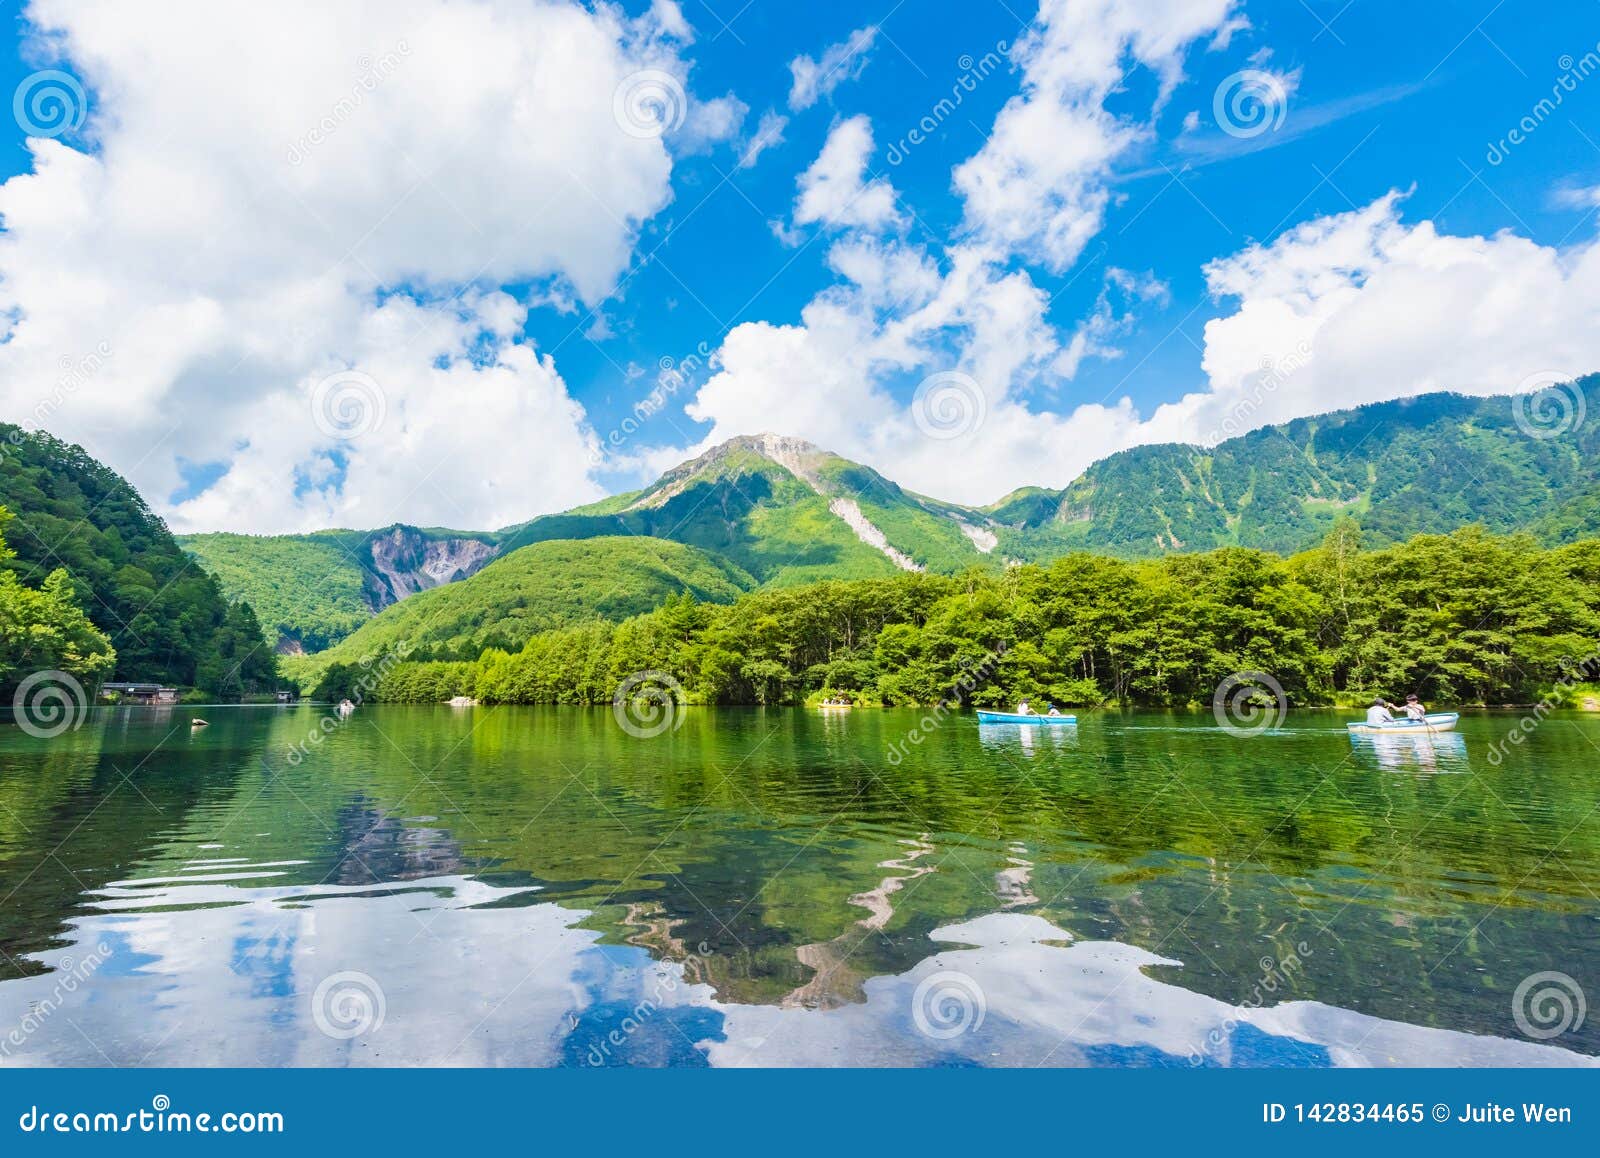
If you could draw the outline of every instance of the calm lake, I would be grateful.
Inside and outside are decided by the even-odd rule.
[[[1070,729],[986,728],[956,716],[909,745],[921,713],[686,708],[679,728],[649,739],[626,734],[606,708],[364,708],[313,744],[320,708],[212,708],[192,732],[189,709],[94,709],[79,729],[45,740],[0,724],[0,1065],[1049,1065],[1072,1066],[1593,1065],[1600,1059],[1600,1014],[1578,1015],[1600,992],[1600,718],[1557,714],[1498,756],[1515,716],[1469,714],[1453,737],[1352,741],[1345,713],[1294,712],[1280,731],[1236,737],[1201,714],[1087,713]]]

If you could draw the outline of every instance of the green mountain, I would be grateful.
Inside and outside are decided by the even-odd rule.
[[[497,535],[395,525],[376,531],[332,530],[300,535],[257,536],[226,533],[200,534],[180,538],[178,542],[216,576],[231,599],[252,605],[277,653],[288,655],[321,651],[349,635],[378,612],[410,595],[473,575],[498,554]]]
[[[3,531],[12,554],[0,561],[25,587],[43,587],[53,571],[64,569],[71,582],[70,598],[110,640],[116,655],[114,670],[95,674],[119,681],[153,682],[200,689],[222,698],[273,690],[278,678],[273,656],[263,644],[260,626],[248,603],[228,603],[217,581],[183,551],[165,526],[127,481],[76,445],[0,423],[0,503],[14,516]]]
[[[1038,561],[1079,548],[1131,558],[1236,545],[1287,553],[1317,544],[1342,514],[1356,518],[1372,544],[1402,542],[1419,533],[1443,533],[1476,522],[1497,533],[1528,529],[1549,544],[1600,533],[1600,422],[1580,420],[1551,437],[1535,437],[1517,423],[1519,407],[1526,418],[1526,401],[1504,396],[1473,398],[1443,393],[1365,406],[1256,430],[1210,449],[1174,444],[1142,446],[1102,459],[1062,491],[1031,488],[1017,492],[984,510],[1005,556]],[[1570,387],[1585,400],[1581,413],[1600,417],[1600,376],[1589,376]]]
[[[599,534],[647,535],[685,543],[728,559],[765,586],[795,585],[827,578],[867,578],[917,570],[952,571],[982,561],[987,537],[968,521],[975,517],[965,509],[908,492],[874,471],[797,439],[764,434],[735,438],[666,473],[650,487],[561,514],[538,518],[508,533],[505,549],[542,540],[584,538]]]
[[[1581,422],[1553,437],[1534,437],[1517,424],[1518,399],[1434,394],[1270,426],[1209,448],[1173,444],[1145,446],[1110,455],[1063,489],[1025,488],[981,510],[942,502],[905,490],[876,472],[799,440],[771,434],[738,437],[668,472],[647,488],[493,533],[426,531],[408,527],[273,537],[197,535],[185,544],[216,571],[230,597],[252,602],[285,651],[316,651],[338,641],[371,615],[408,594],[473,574],[486,560],[536,543],[624,536],[674,541],[704,551],[760,587],[784,587],[826,579],[872,578],[919,570],[942,574],[1018,561],[1045,561],[1077,549],[1130,558],[1242,545],[1288,554],[1317,544],[1341,516],[1354,517],[1374,546],[1480,522],[1496,533],[1525,529],[1552,545],[1600,532],[1600,422]],[[1600,415],[1600,376],[1579,382],[1585,412]]]
[[[284,668],[307,688],[332,664],[354,664],[391,654],[403,643],[410,658],[476,658],[487,647],[516,650],[533,634],[556,627],[595,619],[615,621],[655,609],[670,597],[688,592],[700,601],[725,603],[757,585],[748,574],[719,558],[684,544],[646,537],[602,537],[583,541],[561,540],[533,544],[510,551],[468,579],[418,593],[384,610],[348,637],[320,654],[286,659]]]

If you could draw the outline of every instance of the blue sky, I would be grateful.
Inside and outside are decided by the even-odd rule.
[[[630,4],[632,64],[661,62],[682,86],[685,122],[580,181],[603,204],[615,165],[640,166],[637,195],[549,228],[617,244],[618,258],[596,274],[542,242],[475,277],[428,224],[463,216],[469,246],[524,229],[536,234],[551,203],[536,171],[505,166],[507,151],[536,150],[560,103],[514,140],[407,141],[422,110],[452,102],[464,73],[433,63],[422,0],[390,26],[351,33],[378,57],[412,30],[415,46],[272,196],[295,242],[326,220],[339,242],[303,261],[304,286],[342,262],[350,267],[352,334],[385,301],[456,315],[477,355],[440,348],[431,364],[457,369],[448,381],[403,381],[408,369],[373,370],[387,443],[272,439],[274,377],[373,364],[371,337],[316,336],[317,354],[224,387],[276,339],[268,321],[259,342],[155,348],[150,334],[232,323],[286,283],[271,256],[245,250],[259,204],[239,174],[274,95],[271,75],[184,78],[196,44],[157,28],[120,60],[121,16],[37,5],[13,13],[0,71],[7,92],[48,67],[79,77],[88,106],[82,127],[54,138],[149,195],[135,150],[182,177],[166,195],[223,203],[195,253],[263,271],[258,285],[169,278],[156,251],[91,173],[72,181],[106,200],[84,277],[144,262],[133,282],[173,291],[171,310],[94,366],[94,326],[67,317],[51,328],[44,287],[7,301],[18,365],[0,368],[12,421],[39,407],[20,352],[35,341],[80,379],[37,423],[82,440],[132,476],[178,524],[287,529],[328,522],[510,519],[645,481],[665,465],[763,415],[762,390],[797,430],[922,489],[979,502],[1026,480],[1058,486],[1102,453],[1163,436],[1203,440],[1204,405],[1152,424],[1157,408],[1200,392],[1231,397],[1236,427],[1434,387],[1504,392],[1552,370],[1593,371],[1579,316],[1498,345],[1483,376],[1427,372],[1429,344],[1404,345],[1408,325],[1450,348],[1452,265],[1485,241],[1484,286],[1507,285],[1506,312],[1542,310],[1550,293],[1581,295],[1600,182],[1600,78],[1574,76],[1600,47],[1600,4],[1573,1],[1526,11],[1490,0],[1398,6],[1364,0],[1237,4],[1150,66],[1138,57],[1140,3],[1092,2],[1135,15],[1117,57],[1123,76],[1097,106],[1129,135],[1089,182],[1108,202],[1069,261],[1055,262],[1035,237],[995,243],[952,173],[985,150],[1007,103],[1026,98],[1027,65],[1048,66],[1038,9],[1010,1],[857,5],[688,0],[678,9]],[[930,269],[922,296],[847,307],[871,315],[873,357],[818,397],[819,418],[781,404],[806,384],[747,367],[783,364],[775,328],[800,326],[806,308],[841,291],[840,247],[869,246],[877,272],[908,253]],[[1049,302],[1038,318],[1005,332],[1043,345],[996,376],[970,324],[918,329],[915,356],[889,353],[895,324],[919,312],[964,251],[982,244],[984,279],[956,308],[978,310],[1001,278],[1016,274]],[[846,122],[864,125],[872,140],[861,181],[889,183],[893,210],[873,223],[797,219],[798,182]],[[0,271],[18,287],[34,286],[56,222],[26,200],[23,183],[38,164],[20,120],[0,121],[6,224],[19,244],[0,253]],[[934,372],[967,374],[984,394],[988,423],[947,442],[884,433]],[[1276,309],[1307,323],[1320,369],[1240,415],[1241,380],[1218,364],[1284,364],[1285,348],[1264,337]],[[483,416],[480,433],[437,408],[440,391],[470,400],[496,362],[539,376],[504,350],[554,366],[534,405],[515,399]],[[650,421],[602,454],[564,442],[618,430],[655,385],[661,360],[721,349],[734,333],[746,355],[699,368]],[[1284,235],[1366,210],[1399,191],[1363,236],[1386,236],[1381,255],[1351,276],[1334,242],[1281,253]],[[1215,96],[1241,72],[1280,84],[1279,121],[1256,136],[1233,136],[1219,128]],[[352,156],[369,133],[413,167],[349,202],[368,165],[315,182],[310,169]],[[835,86],[807,108],[791,107],[792,62],[849,43],[853,33],[867,42],[828,76]],[[986,53],[994,64],[921,144],[903,148],[908,134]],[[449,450],[440,494],[415,494],[393,457]],[[1237,259],[1255,246],[1275,259],[1230,268],[1244,295],[1208,290],[1207,263]],[[781,141],[739,166],[763,113],[785,118]],[[1090,353],[1064,371],[1059,352],[1099,313]],[[1420,226],[1454,243],[1449,255],[1418,256]],[[521,96],[490,82],[484,101],[545,99],[535,77]],[[1371,339],[1357,325],[1361,310],[1386,316],[1396,330]],[[270,486],[295,500],[268,509],[241,499]],[[173,70],[171,93],[136,78],[139,67]],[[439,200],[391,241],[384,231],[434,195]],[[1370,346],[1405,373],[1370,372],[1361,355]],[[578,133],[556,160],[581,165],[586,139]],[[161,108],[186,150],[149,126]],[[302,38],[333,38],[308,9]],[[696,396],[708,377],[731,366],[719,392]],[[1061,420],[1034,446],[1027,422]],[[860,396],[863,430],[840,425]],[[453,472],[481,449],[477,479]],[[260,45],[264,29],[223,30]],[[1528,116],[1535,126],[1509,147],[1508,136]],[[1054,196],[1040,176],[1021,195]],[[517,12],[531,41],[546,26]],[[1318,288],[1279,285],[1285,269]],[[796,340],[825,344],[814,324]],[[377,124],[402,99],[411,111]],[[500,293],[519,316],[499,319]],[[414,169],[421,193],[400,188]],[[281,155],[282,132],[261,147]],[[1560,107],[1535,108],[1560,89]]]
[[[1128,161],[1107,226],[1082,262],[1063,275],[1036,278],[1056,297],[1051,316],[1066,326],[1090,309],[1101,284],[1088,270],[1096,262],[1156,272],[1173,287],[1170,306],[1144,312],[1120,359],[1091,364],[1052,401],[1059,405],[1126,392],[1142,407],[1171,399],[1201,381],[1197,345],[1205,321],[1221,311],[1206,301],[1202,265],[1308,219],[1365,204],[1392,189],[1415,189],[1405,212],[1462,235],[1514,230],[1552,246],[1595,231],[1592,215],[1551,201],[1554,186],[1600,183],[1600,84],[1572,95],[1567,106],[1497,167],[1487,163],[1488,148],[1551,90],[1563,55],[1580,56],[1600,42],[1600,5],[1578,2],[1541,7],[1539,21],[1495,4],[1411,5],[1338,1],[1249,7],[1254,29],[1226,52],[1192,56],[1187,80],[1158,121],[1161,138]],[[859,79],[842,83],[830,101],[792,118],[783,142],[751,171],[733,171],[728,152],[686,159],[674,176],[675,204],[646,231],[642,248],[660,260],[631,277],[624,302],[603,306],[619,338],[592,348],[575,335],[561,345],[565,373],[600,421],[620,421],[636,396],[610,362],[648,364],[717,340],[729,325],[752,318],[790,320],[830,280],[820,242],[798,257],[775,238],[767,222],[785,215],[793,199],[795,173],[816,158],[834,117],[868,114],[884,149],[911,127],[961,76],[958,60],[1016,40],[1027,7],[982,1],[938,6],[938,19],[926,19],[912,2],[895,10]],[[815,55],[866,23],[861,5],[782,5],[755,3],[722,34],[709,8],[691,3],[685,15],[703,18],[708,35],[696,48],[695,86],[712,93],[732,88],[755,109],[783,106],[791,78],[785,65],[798,51]],[[1009,70],[987,79],[933,137],[898,166],[875,160],[940,238],[960,224],[961,208],[950,187],[950,170],[978,150],[999,106],[1017,90]],[[1204,135],[1225,153],[1209,163],[1174,146],[1186,112],[1198,108],[1209,123],[1213,89],[1263,45],[1274,48],[1273,65],[1302,72],[1281,128],[1245,152],[1213,128]],[[561,342],[574,327],[551,317],[535,328],[542,342]],[[1298,121],[1325,119],[1323,126],[1299,132]]]

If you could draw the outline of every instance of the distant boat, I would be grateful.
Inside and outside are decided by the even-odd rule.
[[[342,716],[347,716],[353,713],[356,705],[351,701],[347,699],[342,699],[337,707],[338,714]]]
[[[847,711],[852,709],[854,705],[847,703],[821,703],[817,705],[819,711]]]
[[[1429,713],[1421,719],[1398,719],[1390,723],[1380,724],[1369,724],[1364,721],[1347,723],[1347,730],[1353,734],[1414,734],[1425,735],[1453,731],[1459,719],[1459,713]]]
[[[977,714],[979,724],[1030,724],[1053,725],[1076,724],[1076,715],[1052,715],[1022,714],[979,710]]]
[[[202,727],[209,726],[208,721],[197,717],[191,719],[191,727],[197,728]]]

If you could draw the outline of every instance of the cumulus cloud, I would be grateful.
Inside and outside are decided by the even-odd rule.
[[[744,107],[730,96],[700,106],[688,96],[682,12],[665,0],[639,20],[570,3],[412,0],[351,8],[300,5],[242,8],[177,2],[135,12],[109,1],[34,0],[27,13],[33,50],[55,54],[95,97],[81,137],[29,140],[33,168],[0,186],[0,308],[9,330],[0,346],[0,400],[8,417],[38,420],[125,471],[154,502],[195,489],[179,463],[201,464],[220,479],[171,510],[177,527],[276,530],[344,522],[368,526],[396,519],[481,526],[518,519],[597,495],[583,467],[592,437],[555,368],[521,337],[525,308],[496,287],[531,283],[530,301],[595,303],[607,296],[629,261],[640,225],[669,203],[673,149],[735,132]],[[330,438],[311,412],[318,381],[348,369],[369,376],[383,391],[384,421],[355,439]]]
[[[797,326],[748,325],[735,328],[720,354],[720,369],[690,407],[691,416],[716,423],[712,440],[757,429],[780,429],[865,461],[913,489],[951,500],[982,504],[1025,484],[1063,486],[1099,457],[1136,445],[1171,441],[1200,443],[1328,410],[1444,389],[1483,396],[1600,368],[1600,241],[1559,250],[1507,232],[1485,237],[1442,234],[1431,221],[1404,222],[1404,195],[1395,191],[1360,209],[1306,222],[1269,243],[1253,245],[1205,266],[1207,285],[1225,311],[1204,327],[1204,386],[1143,416],[1127,398],[1056,413],[1034,409],[1016,386],[1047,363],[1105,354],[1131,303],[1162,298],[1160,283],[1114,270],[1097,307],[1065,346],[1043,317],[1043,293],[1021,272],[1002,276],[972,249],[953,249],[946,273],[918,251],[860,240],[836,249],[832,264],[849,280],[813,301]],[[953,369],[969,375],[982,396],[982,421],[952,440],[927,438],[894,381]]]
[[[851,33],[845,40],[828,46],[818,60],[804,54],[794,58],[789,65],[792,76],[792,84],[788,102],[791,111],[803,111],[829,95],[841,84],[860,75],[868,63],[869,53],[879,31],[875,25],[868,25]]]
[[[868,162],[875,148],[870,122],[866,116],[856,116],[838,123],[832,129],[818,158],[799,177],[794,219],[797,224],[821,223],[834,227],[884,228],[898,223],[899,215],[895,205],[896,195],[892,185],[884,178],[865,179]]]
[[[1210,429],[1258,426],[1331,409],[1440,390],[1474,394],[1506,393],[1550,373],[1570,377],[1600,369],[1600,245],[1592,239],[1569,249],[1541,245],[1508,231],[1485,237],[1442,234],[1431,220],[1409,225],[1402,220],[1403,193],[1393,192],[1357,210],[1308,221],[1273,241],[1212,262],[1204,269],[1211,293],[1234,304],[1232,312],[1206,323],[1203,362],[1208,387],[1155,411],[1145,433],[1149,438],[1194,440]]]
[[[966,226],[975,239],[1005,252],[1018,252],[1057,273],[1071,265],[1102,226],[1109,195],[1107,184],[1113,162],[1150,134],[1146,126],[1107,111],[1104,101],[1121,83],[1130,62],[1155,72],[1159,83],[1158,109],[1182,77],[1182,63],[1188,47],[1203,36],[1224,42],[1238,27],[1233,0],[1043,0],[1037,19],[1012,50],[1012,59],[1022,68],[1022,90],[1004,105],[982,150],[954,171],[955,186],[965,200]]]

